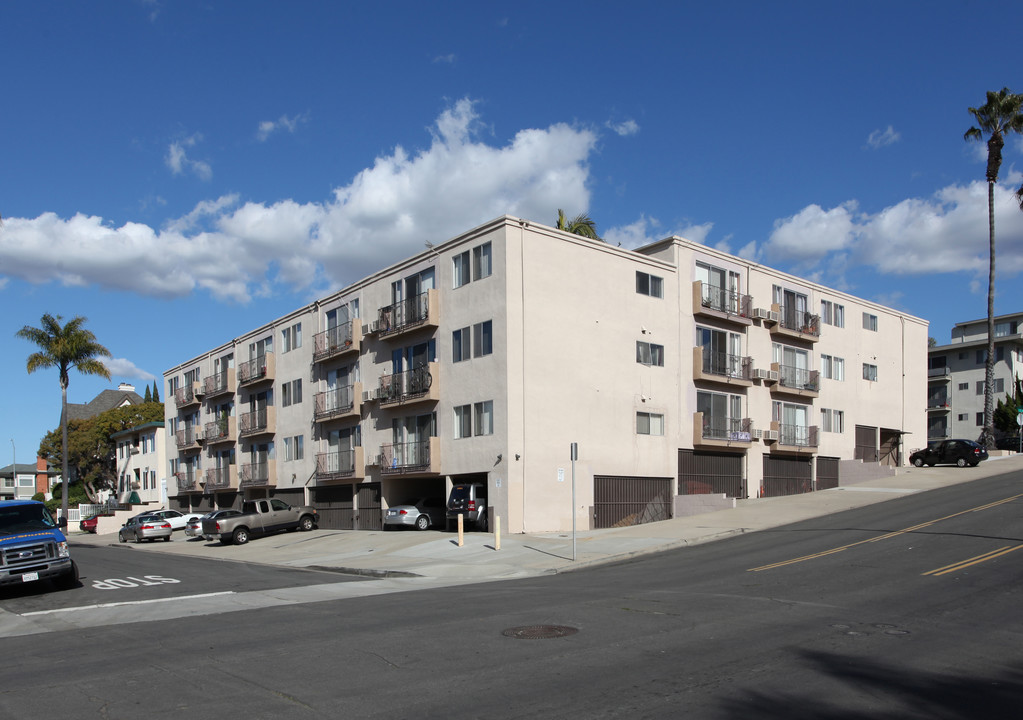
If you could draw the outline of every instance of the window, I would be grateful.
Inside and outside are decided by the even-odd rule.
[[[833,378],[833,369],[832,356],[828,355],[822,354],[820,358],[820,374],[822,378],[829,379]]]
[[[977,381],[975,384],[975,394],[979,396],[984,394],[984,385],[985,381]]]
[[[288,437],[284,438],[285,454],[284,461],[300,460],[304,458],[304,436],[298,435],[299,436]]]
[[[995,337],[1002,337],[1013,334],[1016,334],[1017,330],[1017,323],[1013,322],[1002,322],[998,323],[995,323],[994,332]]]
[[[862,319],[863,317],[863,328],[867,330],[877,332],[878,328],[878,316],[869,313],[863,312]]]
[[[957,417],[958,422],[959,421],[967,421],[968,419],[968,413],[959,413]]]
[[[493,426],[493,401],[476,402],[474,406],[475,423],[476,427],[475,432],[476,436],[488,435],[492,435],[494,431]]]
[[[832,432],[839,433],[844,433],[844,411],[838,410],[834,410],[833,415]]]
[[[301,322],[288,328],[282,329],[282,344],[283,348],[282,352],[286,353],[294,349],[300,348],[302,344],[301,327]]]
[[[637,434],[663,436],[664,432],[664,416],[660,414],[637,412],[636,417],[636,430]]]
[[[638,341],[636,342],[636,359],[637,363],[662,367],[664,366],[664,347],[660,345]]]
[[[979,427],[983,426],[984,414],[983,412],[977,412],[976,415],[976,420],[975,424]]]
[[[652,297],[663,298],[663,278],[638,271],[636,273],[636,292],[640,294],[647,295]]]
[[[467,404],[454,407],[454,438],[465,438],[470,437],[472,433],[471,416],[471,406]]]
[[[473,248],[473,280],[478,280],[491,276],[492,270],[491,243],[488,242]]]
[[[863,379],[876,382],[877,380],[877,366],[872,364],[864,363],[863,366]]]
[[[821,300],[821,318],[824,323],[838,327],[844,327],[844,306],[825,300]]]
[[[963,383],[959,383],[958,386],[958,390],[962,391],[964,390],[968,390],[969,386],[969,382],[965,382]]]
[[[996,361],[1004,361],[1004,350],[1005,350],[1004,346],[996,347]]]
[[[821,415],[820,428],[821,432],[832,432],[832,410],[821,408]]]
[[[282,406],[287,407],[293,404],[299,404],[302,400],[302,380],[298,379],[291,382],[282,384]]]
[[[986,353],[986,349],[976,350],[976,364],[981,365],[986,363],[986,359],[987,355]]]
[[[491,354],[493,352],[492,341],[492,321],[486,321],[482,323],[478,323],[473,326],[473,341],[474,345],[473,352],[473,357],[479,357]]]
[[[469,250],[455,256],[452,261],[453,265],[452,271],[453,277],[453,287],[457,288],[469,283],[470,279]]]
[[[993,380],[993,393],[1000,394],[1004,392],[1004,378],[997,378]]]
[[[459,362],[467,360],[471,357],[470,346],[471,343],[470,328],[466,327],[452,332],[452,362]]]

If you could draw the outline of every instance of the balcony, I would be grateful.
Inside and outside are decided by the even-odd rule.
[[[355,447],[344,450],[337,450],[316,455],[316,478],[318,483],[328,483],[332,481],[353,479],[360,480],[365,477],[365,460],[364,447]]]
[[[693,417],[693,444],[695,448],[706,448],[729,449],[743,451],[751,446],[753,438],[752,423],[749,418],[737,419],[696,412]]]
[[[266,487],[273,487],[277,485],[276,474],[276,464],[267,462],[260,462],[242,465],[238,469],[239,489]]]
[[[237,466],[233,465],[210,468],[205,471],[205,480],[204,493],[209,494],[221,491],[237,490],[239,487],[239,474]]]
[[[772,304],[772,312],[777,312],[778,322],[770,328],[770,332],[775,335],[812,342],[818,342],[820,338],[820,316],[804,311],[800,311],[793,307],[776,304]]]
[[[190,382],[176,389],[174,395],[176,407],[180,410],[191,406],[200,404],[203,391],[199,382]]]
[[[231,367],[205,378],[203,382],[205,394],[207,400],[220,396],[233,393],[235,388],[235,369]]]
[[[187,426],[176,431],[176,446],[179,452],[199,451],[203,437],[201,430],[196,426]]]
[[[340,386],[324,392],[316,394],[314,398],[314,419],[318,422],[351,418],[357,418],[361,416],[362,383],[354,383],[350,385]]]
[[[947,367],[929,368],[928,371],[928,380],[936,382],[951,380],[951,368]]]
[[[273,382],[275,374],[275,357],[273,353],[267,353],[256,358],[239,365],[237,369],[238,380],[239,386],[252,386],[264,382]]]
[[[693,370],[694,380],[701,380],[725,384],[733,386],[748,387],[753,385],[752,377],[753,363],[752,358],[724,353],[704,353],[704,347],[697,346],[693,348]]]
[[[368,331],[378,333],[381,338],[399,335],[423,328],[437,328],[439,324],[439,296],[435,290],[430,290],[417,296],[383,308],[378,311],[378,318]]]
[[[400,475],[407,476],[436,476],[440,474],[440,467],[439,438],[432,437],[427,440],[381,445],[380,456],[377,461],[381,469],[381,475],[386,476]]]
[[[814,454],[818,448],[818,427],[772,422],[771,430],[777,433],[778,440],[772,452],[806,454]]]
[[[770,390],[774,392],[803,397],[815,398],[819,396],[819,371],[775,363],[771,363],[771,370],[778,373],[779,381]]]
[[[949,412],[951,408],[951,403],[946,397],[939,397],[937,398],[929,398],[928,401],[927,412]]]
[[[195,492],[201,489],[198,484],[199,474],[190,469],[176,472],[175,476],[177,484],[177,489],[179,493],[184,492]]]
[[[375,398],[379,400],[381,407],[400,405],[407,405],[438,400],[440,394],[438,384],[433,381],[438,368],[438,363],[431,362],[401,373],[381,376]]]
[[[239,437],[246,438],[275,433],[275,427],[276,407],[267,407],[258,410],[247,412],[241,415],[239,419]]]
[[[698,280],[693,282],[693,290],[692,305],[694,315],[715,318],[747,326],[752,324],[752,297],[704,283]]]
[[[320,362],[350,354],[358,354],[361,348],[362,328],[361,319],[354,319],[349,322],[329,329],[314,336],[313,362]]]
[[[221,444],[234,443],[237,439],[237,418],[230,416],[224,416],[214,421],[206,423],[204,427],[204,442],[207,447]]]

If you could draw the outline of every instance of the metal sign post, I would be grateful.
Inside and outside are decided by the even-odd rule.
[[[1019,410],[1016,419],[1016,423],[1021,429],[1019,432],[1019,452],[1023,455],[1023,410]]]
[[[570,456],[572,464],[572,535],[573,539],[572,544],[573,549],[572,560],[576,561],[576,479],[575,464],[578,457],[578,450],[577,443],[573,442],[570,446]]]

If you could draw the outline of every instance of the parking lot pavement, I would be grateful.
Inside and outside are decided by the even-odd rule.
[[[214,559],[331,570],[374,577],[425,577],[454,582],[469,582],[533,576],[567,571],[668,549],[708,542],[741,533],[759,531],[888,500],[900,496],[1023,469],[1023,455],[994,456],[975,468],[940,467],[928,468],[901,467],[893,477],[794,496],[740,500],[727,510],[620,528],[578,531],[574,539],[571,532],[504,534],[498,548],[495,534],[467,532],[460,547],[456,533],[436,531],[357,531],[318,529],[307,533],[293,532],[255,539],[243,546],[223,545],[174,534],[173,541],[122,545],[128,551],[175,553]],[[93,535],[74,531],[70,533],[71,543],[118,544],[116,533]]]

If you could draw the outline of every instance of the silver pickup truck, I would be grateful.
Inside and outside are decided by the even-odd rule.
[[[239,545],[247,543],[251,537],[298,529],[304,531],[312,530],[318,522],[318,512],[310,506],[290,506],[278,498],[257,500],[243,503],[242,514],[212,519],[203,518],[202,531],[206,539],[219,540],[223,545],[232,543]]]

